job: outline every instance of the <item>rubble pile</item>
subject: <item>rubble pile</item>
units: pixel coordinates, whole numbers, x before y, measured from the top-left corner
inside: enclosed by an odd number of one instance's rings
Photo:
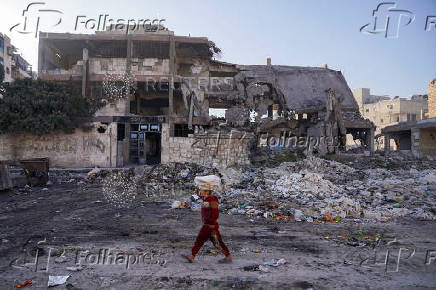
[[[219,174],[217,169],[213,167],[211,168],[189,163],[172,163],[168,164],[161,164],[154,166],[145,166],[116,170],[106,170],[95,168],[88,173],[87,181],[91,183],[101,183],[102,187],[102,192],[105,199],[116,207],[130,207],[138,195],[140,195],[150,201],[167,201],[169,198],[174,199],[183,196],[190,195],[195,190],[194,177],[201,175],[208,175]],[[177,207],[184,207],[185,203],[180,202]]]
[[[169,191],[185,191],[191,193],[195,190],[194,179],[196,176],[205,175],[219,175],[218,169],[211,167],[207,167],[191,163],[171,163],[169,164],[161,164],[154,166],[135,167],[135,183],[139,193],[147,194],[149,196],[158,196]]]
[[[195,189],[194,178],[198,176],[215,175],[221,177],[223,187],[215,193],[220,197],[220,212],[236,215],[246,215],[252,218],[270,218],[313,222],[322,221],[333,221],[346,218],[383,221],[398,217],[407,217],[423,220],[436,220],[436,169],[427,163],[422,166],[411,159],[406,168],[388,167],[384,166],[373,168],[353,166],[357,163],[368,162],[368,158],[356,156],[354,161],[344,163],[312,156],[295,162],[284,162],[275,168],[259,167],[251,167],[217,168],[188,163],[174,163],[115,170],[94,169],[87,174],[86,183],[101,183],[105,199],[119,207],[131,204],[137,196],[151,200],[169,202],[173,208],[189,208],[196,211],[201,209],[200,198],[194,194]],[[59,173],[52,176],[55,180],[62,178],[62,182],[83,182],[83,173],[63,176]]]
[[[407,170],[388,170],[384,168],[365,170],[357,170],[339,162],[312,157],[293,163],[283,163],[275,169],[265,168],[225,169],[222,175],[228,187],[222,194],[222,208],[230,214],[242,214],[253,216],[273,217],[278,219],[303,220],[310,221],[337,218],[372,219],[384,221],[392,218],[405,216],[417,219],[428,220],[436,220],[436,170],[430,169],[419,171],[415,169]]]

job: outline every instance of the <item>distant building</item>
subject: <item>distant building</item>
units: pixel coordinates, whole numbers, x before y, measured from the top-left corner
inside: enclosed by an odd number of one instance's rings
[[[375,135],[381,134],[381,129],[404,122],[417,121],[428,118],[428,95],[414,95],[409,99],[396,97],[392,99],[387,96],[380,96],[370,95],[370,90],[367,88],[361,88],[353,91],[354,96],[359,106],[362,116],[372,121],[376,127]],[[384,148],[383,139],[380,139],[376,146],[380,149]],[[395,148],[395,144],[391,145]]]
[[[419,102],[427,113],[421,115],[421,116],[425,115],[424,120],[406,118],[406,120],[400,116],[400,123],[385,127],[381,131],[385,138],[385,148],[386,152],[390,152],[393,143],[395,146],[394,150],[409,151],[414,155],[418,157],[426,157],[436,158],[436,79],[433,79],[428,85],[428,95],[416,95],[412,96],[411,100],[395,99],[400,104],[400,108],[405,107],[409,104],[405,101],[410,101],[410,105],[409,111],[412,111],[413,107],[416,111],[419,109]]]
[[[435,118],[436,116],[436,79],[435,77],[428,85],[428,112],[429,118]]]
[[[427,100],[416,100],[401,98],[393,98],[395,99],[384,100],[371,104],[365,104],[363,107],[363,116],[374,122],[377,127],[377,131],[384,127],[397,124],[401,122],[415,121],[425,119],[428,109]]]
[[[4,76],[5,74],[4,82],[11,82],[16,79],[27,78],[33,77],[32,68],[28,62],[20,55],[16,53],[16,49],[11,43],[11,39],[7,35],[0,33],[0,62],[4,67]]]
[[[382,100],[389,100],[390,98],[389,96],[385,96],[373,95],[370,94],[370,89],[368,88],[361,88],[353,90],[353,94],[359,106],[359,108],[362,115],[363,113],[363,105],[368,104],[372,104]]]
[[[388,146],[390,145],[395,144],[395,151],[411,152],[415,157],[425,157],[436,158],[436,118],[430,118],[424,120],[407,122],[383,128],[382,133],[386,139],[385,143],[389,145],[384,148],[387,153],[391,150],[392,146]]]
[[[16,79],[31,78],[33,77],[32,68],[30,64],[20,55],[18,54],[13,54],[12,57],[12,71],[11,69],[12,75],[11,73],[13,81],[14,80]]]
[[[0,64],[2,64],[4,68],[4,82],[11,82],[12,80],[12,72],[11,68],[12,60],[12,55],[10,38],[5,35],[0,33]]]

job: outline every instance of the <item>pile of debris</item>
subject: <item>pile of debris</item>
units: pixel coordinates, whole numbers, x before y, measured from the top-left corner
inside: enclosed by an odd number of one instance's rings
[[[269,218],[312,222],[327,221],[336,221],[346,218],[357,220],[371,220],[384,221],[398,217],[407,217],[423,220],[436,220],[436,169],[424,165],[422,169],[396,169],[382,167],[370,169],[357,169],[337,161],[313,157],[309,157],[295,162],[284,162],[275,168],[255,167],[214,168],[187,163],[175,163],[113,171],[94,169],[88,176],[88,182],[102,182],[103,192],[108,194],[108,200],[120,205],[128,204],[138,195],[149,200],[170,202],[173,208],[189,208],[195,211],[200,210],[201,206],[199,197],[193,194],[195,190],[194,180],[196,176],[215,175],[221,177],[223,187],[215,193],[220,197],[220,211],[234,215],[246,215],[252,218]],[[356,157],[359,160],[367,157]]]
[[[252,169],[254,168],[236,169],[232,168],[224,170],[223,176],[228,187],[221,195],[222,208],[230,214],[243,214],[251,216],[261,216],[281,219],[315,221],[349,218],[358,219],[373,219],[385,221],[391,218],[406,216],[418,219],[429,220],[436,220],[436,170],[430,169],[419,171],[415,169],[409,170],[389,170],[382,168],[367,170],[357,170],[339,162],[312,157],[293,163],[282,163],[279,167],[272,169],[268,168]]]
[[[118,207],[127,207],[131,205],[138,195],[144,198],[148,201],[167,201],[170,199],[176,199],[190,195],[195,191],[194,178],[201,175],[219,175],[218,169],[211,167],[207,167],[191,163],[171,163],[169,164],[161,164],[153,166],[145,166],[114,170],[108,170],[96,168],[89,172],[87,181],[91,183],[100,183],[102,186],[102,191],[106,200]]]

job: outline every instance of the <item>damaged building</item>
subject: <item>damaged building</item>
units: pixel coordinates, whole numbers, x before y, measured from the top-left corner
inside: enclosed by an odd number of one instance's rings
[[[434,158],[436,154],[436,79],[434,79],[428,83],[428,113],[430,118],[421,120],[409,120],[390,126],[383,128],[381,131],[385,139],[385,152],[388,153],[394,150],[409,153],[416,157],[421,158],[425,157],[430,158]],[[395,148],[392,148],[391,143],[395,144]]]
[[[6,159],[11,159],[49,156],[53,167],[120,167],[137,164],[152,164],[174,162],[192,162],[200,164],[215,164],[219,166],[249,165],[258,154],[253,154],[264,147],[270,150],[299,149],[306,154],[326,154],[345,149],[345,138],[347,134],[360,141],[365,150],[373,152],[374,125],[360,116],[358,105],[341,72],[324,67],[304,67],[272,65],[269,58],[266,65],[239,65],[217,61],[214,57],[221,51],[213,42],[203,37],[178,36],[167,30],[155,32],[132,31],[128,34],[114,30],[90,34],[40,33],[38,74],[41,79],[71,83],[77,92],[88,98],[105,98],[107,104],[94,115],[92,132],[85,132],[78,129],[74,134],[60,134],[45,136],[6,136],[0,140]],[[225,118],[213,118],[208,112],[215,109],[226,109]]]

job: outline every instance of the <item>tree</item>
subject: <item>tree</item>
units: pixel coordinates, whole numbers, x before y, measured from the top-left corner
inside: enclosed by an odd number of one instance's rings
[[[50,81],[26,79],[20,79],[8,84],[4,84],[3,99],[0,100],[0,134],[30,133],[36,135],[48,134],[54,132],[62,131],[66,133],[73,133],[75,128],[88,129],[92,117],[97,109],[101,108],[104,104],[102,100],[97,100],[87,99],[78,94],[73,94],[73,88],[72,83],[68,84]]]

